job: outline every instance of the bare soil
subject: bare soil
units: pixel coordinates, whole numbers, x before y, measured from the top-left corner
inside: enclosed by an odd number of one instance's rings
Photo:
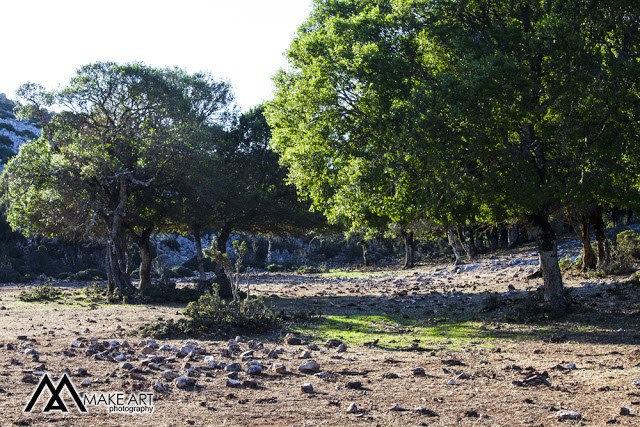
[[[0,425],[147,426],[313,426],[378,425],[382,426],[455,425],[494,426],[547,425],[640,425],[640,331],[640,289],[624,277],[593,278],[575,273],[565,275],[565,284],[574,290],[572,312],[564,319],[539,323],[513,323],[503,320],[511,301],[521,298],[541,285],[541,279],[525,279],[536,266],[534,249],[527,247],[515,251],[485,255],[455,270],[450,264],[425,264],[413,270],[370,270],[332,275],[254,274],[251,280],[252,295],[262,294],[275,309],[291,314],[320,313],[324,316],[399,315],[423,320],[422,325],[446,326],[437,341],[414,335],[410,326],[394,331],[397,344],[351,342],[345,337],[346,351],[339,352],[313,333],[313,324],[287,323],[281,330],[260,336],[243,336],[238,351],[228,356],[229,342],[200,336],[156,341],[180,349],[188,340],[197,342],[201,354],[185,357],[175,351],[155,349],[151,355],[162,356],[158,368],[152,368],[142,350],[150,341],[128,333],[149,322],[179,318],[183,305],[104,305],[82,302],[72,305],[20,302],[18,294],[37,285],[10,285],[0,288]],[[108,414],[104,407],[91,407],[88,414],[80,414],[65,391],[62,396],[70,408],[69,413],[41,413],[49,394],[45,393],[31,413],[22,412],[43,373],[49,373],[56,383],[67,368],[71,373],[71,380],[80,392],[153,391],[158,381],[168,385],[169,393],[155,392],[155,409],[152,415]],[[227,370],[208,368],[204,358],[213,354],[216,362],[242,364],[238,380],[255,379],[257,386],[227,387]],[[129,354],[126,361],[98,360],[84,351],[92,342],[108,349],[112,340]],[[245,372],[247,365],[238,354],[248,350],[251,339],[263,345],[252,356],[267,369],[254,377]],[[197,378],[195,386],[183,390],[160,375],[166,369],[185,375],[185,367]],[[298,358],[305,349],[327,378],[299,372],[298,367],[309,360]],[[288,344],[285,339],[287,332],[303,330],[301,345]],[[581,420],[559,420],[559,410],[580,412]],[[462,322],[475,333],[459,336],[455,331]],[[488,297],[507,303],[502,307],[487,307]],[[272,368],[277,362],[285,365],[288,373],[278,374]],[[60,282],[55,286],[76,290],[79,284]],[[281,350],[276,360],[262,349]],[[31,348],[39,352],[39,361],[25,352]],[[301,385],[310,382],[313,392],[302,392]],[[578,250],[570,242],[565,249],[566,254]],[[139,368],[136,375],[124,362]],[[352,402],[358,408],[347,412]]]

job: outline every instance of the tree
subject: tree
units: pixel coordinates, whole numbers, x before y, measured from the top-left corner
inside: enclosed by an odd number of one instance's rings
[[[609,177],[617,187],[630,175],[636,189],[638,149],[632,142],[637,138],[638,91],[638,7],[635,3],[592,4],[576,1],[541,2],[416,0],[404,1],[317,0],[309,19],[300,29],[287,54],[292,69],[275,75],[276,97],[268,104],[267,116],[274,132],[273,146],[290,170],[290,180],[332,219],[346,213],[357,226],[359,212],[371,211],[403,224],[426,218],[447,227],[475,220],[497,223],[509,219],[520,219],[537,242],[542,267],[545,303],[561,311],[566,305],[557,257],[556,239],[548,217],[588,191],[579,185],[583,171]],[[589,187],[589,192],[602,201],[610,197],[602,187]]]
[[[23,86],[19,94],[27,102],[22,113],[38,113],[53,103],[63,109],[48,122],[42,122],[43,138],[24,149],[7,166],[3,174],[8,190],[5,194],[9,219],[13,228],[24,228],[40,232],[50,216],[47,202],[58,213],[72,206],[72,211],[90,218],[75,222],[62,215],[48,230],[55,234],[71,224],[101,225],[98,233],[107,237],[107,271],[111,288],[116,288],[125,295],[134,291],[126,268],[127,232],[141,226],[133,221],[143,216],[131,214],[134,195],[157,191],[168,171],[182,168],[181,160],[197,141],[193,138],[200,126],[214,123],[226,110],[231,98],[228,83],[215,81],[210,75],[199,73],[190,76],[180,69],[156,69],[140,64],[119,64],[104,62],[82,66],[68,86],[56,92],[43,92],[40,87],[29,84]],[[37,180],[38,185],[26,195],[21,185],[24,180]],[[141,237],[148,239],[150,223],[141,232]],[[40,152],[38,157],[27,155],[34,151]]]

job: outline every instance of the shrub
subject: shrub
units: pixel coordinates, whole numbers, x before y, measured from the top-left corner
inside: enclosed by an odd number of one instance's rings
[[[155,283],[143,289],[140,295],[143,301],[148,302],[188,302],[195,301],[199,298],[200,294],[198,290],[189,287],[177,288],[175,282],[166,278],[165,279]]]
[[[0,283],[20,283],[25,281],[24,277],[21,273],[17,271],[11,266],[6,265],[4,266],[0,266]]]
[[[325,266],[300,266],[296,271],[297,273],[304,274],[316,274],[325,273],[329,272],[328,268]]]
[[[98,283],[94,283],[87,286],[82,289],[82,293],[83,293],[85,297],[91,301],[100,301],[104,299],[106,294],[106,287],[101,287]]]
[[[80,271],[70,277],[74,280],[80,281],[84,281],[101,280],[105,278],[106,274],[96,269],[89,269]]]
[[[640,259],[640,235],[633,230],[627,230],[618,234],[616,239],[617,245],[617,251],[620,256],[629,259]]]
[[[22,291],[18,297],[21,301],[30,302],[40,301],[47,300],[53,300],[61,297],[65,294],[61,290],[54,287],[51,283],[48,283],[43,285],[38,286],[31,291]]]
[[[275,327],[278,322],[277,317],[264,303],[263,299],[257,299],[226,302],[216,295],[206,294],[197,301],[189,303],[183,312],[185,319],[184,328],[185,332],[214,332],[220,334],[227,334],[233,331],[264,331]]]
[[[182,267],[186,267],[192,271],[197,271],[198,269],[197,260],[195,256],[190,259],[184,263],[183,262]],[[210,272],[211,272],[215,271],[215,267],[216,265],[213,261],[206,257],[204,259],[204,265],[205,271]]]
[[[195,276],[193,270],[183,266],[177,266],[173,268],[172,267],[171,271],[178,275],[179,278],[186,277],[191,277]]]

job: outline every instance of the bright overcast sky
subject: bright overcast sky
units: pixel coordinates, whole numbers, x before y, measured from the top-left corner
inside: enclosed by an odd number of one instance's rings
[[[270,78],[277,69],[287,66],[282,54],[288,48],[297,29],[311,12],[311,0],[106,0],[7,0],[1,3],[2,62],[0,66],[0,92],[14,99],[17,86],[28,81],[39,83],[50,89],[66,84],[80,66],[97,61],[131,62],[139,61],[155,67],[177,66],[190,72],[209,71],[217,78],[228,80],[233,86],[237,102],[242,110],[246,110],[270,98],[273,89]]]

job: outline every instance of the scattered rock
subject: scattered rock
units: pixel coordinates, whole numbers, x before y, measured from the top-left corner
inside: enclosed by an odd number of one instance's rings
[[[278,363],[277,363],[273,365],[273,369],[277,374],[284,375],[287,373],[287,370],[285,365]]]
[[[226,386],[229,387],[239,387],[241,386],[241,382],[238,380],[230,378],[227,378],[226,382]]]
[[[245,387],[255,389],[257,389],[259,386],[257,381],[253,379],[244,379],[246,380],[242,381],[242,386]]]
[[[298,337],[293,334],[288,334],[285,338],[285,340],[286,344],[291,345],[301,345],[302,343],[302,339]]]
[[[307,350],[303,350],[298,357],[301,359],[307,359],[311,358],[311,353]]]
[[[325,345],[330,348],[336,348],[343,344],[341,340],[337,339],[328,339]]]
[[[347,348],[346,344],[342,343],[336,348],[336,352],[344,352],[348,349]]]
[[[416,366],[418,367],[413,367],[411,368],[413,375],[418,376],[424,376],[425,374],[425,369],[422,367]]]
[[[86,379],[81,382],[81,386],[86,387],[90,386],[91,385],[91,381],[87,379]]]
[[[358,409],[356,404],[355,403],[351,403],[348,407],[346,412],[349,413],[359,413],[360,411]]]
[[[437,417],[438,415],[437,413],[424,407],[416,407],[414,411],[419,414],[428,416],[429,417]]]
[[[310,360],[298,368],[300,372],[310,374],[319,372],[320,368],[320,365],[314,360]]]
[[[630,411],[629,409],[625,407],[621,407],[620,410],[620,415],[626,416],[630,415]]]
[[[154,391],[161,393],[167,394],[171,393],[171,391],[169,385],[165,384],[164,384],[161,382],[157,382],[153,387]]]
[[[177,372],[169,370],[166,370],[162,372],[161,375],[166,381],[172,381],[181,376],[177,373]]]
[[[382,377],[386,379],[396,379],[400,378],[397,374],[389,372],[383,374]]]
[[[362,387],[362,383],[359,381],[352,381],[347,383],[346,388],[351,389],[361,389]]]
[[[400,406],[396,403],[395,403],[388,409],[391,411],[407,411],[409,410]]]
[[[305,383],[301,385],[301,388],[302,392],[307,393],[313,393],[313,387],[311,383]]]
[[[559,421],[568,420],[581,420],[583,416],[579,413],[574,411],[563,410],[561,410],[557,412],[557,417]]]
[[[196,380],[195,378],[189,377],[179,377],[174,380],[176,387],[183,389],[195,386]]]

